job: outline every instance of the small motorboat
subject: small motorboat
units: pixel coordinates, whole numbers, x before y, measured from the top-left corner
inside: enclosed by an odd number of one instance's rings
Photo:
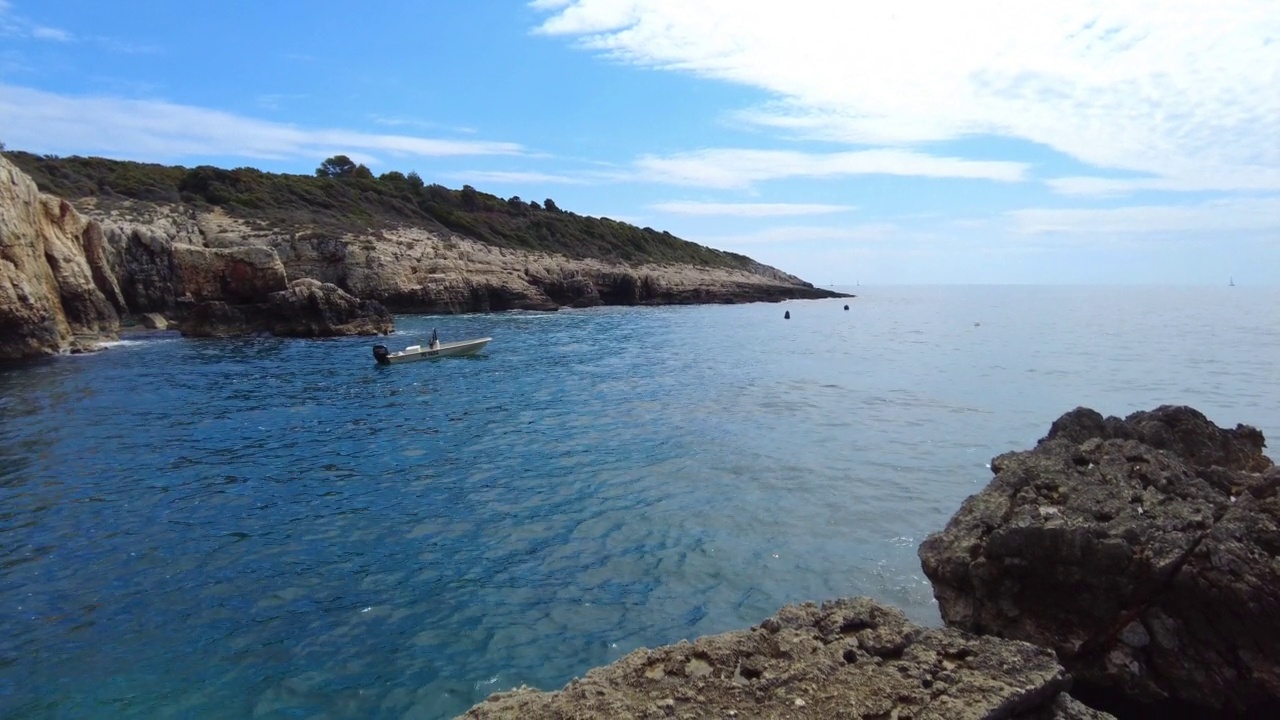
[[[426,347],[419,345],[411,345],[401,351],[389,352],[387,346],[379,344],[374,346],[373,354],[377,363],[383,365],[395,364],[444,357],[453,357],[473,355],[485,347],[493,339],[488,337],[451,342],[441,343],[433,329],[432,339]]]

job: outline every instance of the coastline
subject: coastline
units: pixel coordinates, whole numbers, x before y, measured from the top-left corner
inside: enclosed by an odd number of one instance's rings
[[[560,244],[607,256],[606,248],[620,248],[640,259],[628,261],[498,245],[474,239],[426,219],[423,225],[385,220],[359,231],[351,223],[317,224],[315,218],[276,223],[229,215],[222,206],[114,199],[104,205],[96,195],[70,200],[41,192],[34,180],[6,157],[0,157],[5,189],[0,199],[0,219],[7,230],[0,257],[15,268],[0,297],[0,359],[19,359],[69,351],[82,352],[118,336],[122,322],[145,322],[157,327],[176,325],[185,336],[219,337],[265,333],[296,337],[389,334],[395,326],[390,313],[461,313],[624,305],[720,304],[853,297],[819,287],[747,257],[716,251],[664,234],[604,220],[504,204],[497,217],[539,228],[541,243],[558,246],[547,230],[558,222],[577,233],[600,232],[601,238],[578,234]],[[705,265],[670,258],[704,258]],[[340,182],[332,188],[352,191]]]
[[[994,478],[964,501],[944,528],[927,536],[917,553],[943,616],[941,629],[912,625],[900,611],[866,597],[788,605],[753,627],[635,651],[549,692],[523,686],[490,695],[458,717],[481,720],[583,717],[993,718],[1053,720],[1165,717],[1217,718],[1272,717],[1280,707],[1280,620],[1280,571],[1274,538],[1280,535],[1280,469],[1265,455],[1263,434],[1251,426],[1219,427],[1192,407],[1166,405],[1118,419],[1081,407],[1060,416],[1032,449],[1001,454],[990,465]]]

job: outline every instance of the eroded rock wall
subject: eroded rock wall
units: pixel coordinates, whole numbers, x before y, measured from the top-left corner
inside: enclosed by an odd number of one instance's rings
[[[109,265],[108,250],[100,225],[78,213],[68,202],[40,193],[32,180],[5,159],[0,156],[0,359],[14,359],[44,355],[74,348],[78,342],[114,337],[119,327],[119,310],[123,309],[124,299]]]

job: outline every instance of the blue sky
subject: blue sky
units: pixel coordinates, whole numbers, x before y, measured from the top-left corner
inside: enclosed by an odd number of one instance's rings
[[[754,257],[821,285],[912,283],[1116,283],[1275,284],[1280,260],[1280,15],[1274,0],[1150,0],[1011,3],[990,0],[955,2],[838,3],[814,0],[490,0],[366,3],[284,1],[192,4],[163,1],[0,0],[0,138],[10,149],[309,173],[327,156],[344,152],[380,172],[415,170],[428,181],[539,201],[550,196],[564,209],[625,220]]]

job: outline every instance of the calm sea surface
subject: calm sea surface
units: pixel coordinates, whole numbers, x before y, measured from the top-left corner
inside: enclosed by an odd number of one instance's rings
[[[425,340],[435,326],[444,340],[493,336],[483,357],[375,367],[369,339],[204,341],[143,332],[97,355],[57,358],[0,370],[0,716],[8,718],[445,718],[494,692],[521,684],[552,688],[634,649],[753,625],[785,603],[863,594],[891,603],[926,625],[940,622],[915,554],[917,545],[988,481],[991,456],[1032,446],[1058,415],[1080,404],[1116,416],[1166,403],[1192,404],[1221,425],[1251,424],[1280,439],[1280,290],[1252,288],[864,287],[857,299],[744,305],[399,318],[392,349]]]

